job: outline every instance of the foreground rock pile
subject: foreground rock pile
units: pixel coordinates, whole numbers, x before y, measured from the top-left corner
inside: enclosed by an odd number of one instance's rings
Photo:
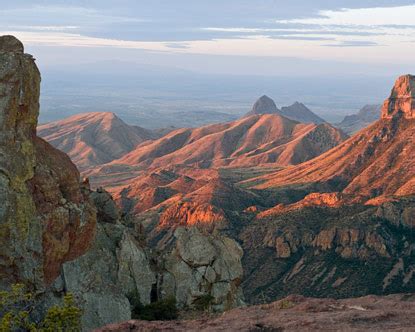
[[[176,299],[178,308],[193,308],[196,303],[205,296],[211,297],[211,306],[214,311],[228,310],[244,304],[240,285],[243,273],[241,264],[242,250],[234,240],[220,235],[215,236],[201,233],[196,228],[188,230],[180,227],[166,242],[164,248],[160,247],[157,252],[147,246],[140,231],[129,226],[127,221],[120,217],[120,212],[109,194],[103,190],[91,194],[98,209],[99,222],[97,226],[97,234],[89,251],[84,255],[72,261],[63,264],[62,273],[52,286],[47,303],[57,302],[64,291],[68,291],[75,295],[83,310],[82,325],[86,331],[109,323],[131,319],[132,304],[134,299],[138,299],[142,305],[172,297]]]

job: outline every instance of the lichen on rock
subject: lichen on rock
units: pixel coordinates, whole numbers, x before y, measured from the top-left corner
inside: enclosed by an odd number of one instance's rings
[[[4,288],[14,282],[23,282],[39,290],[44,288],[58,276],[62,263],[83,254],[87,249],[94,235],[96,217],[94,208],[87,193],[82,190],[77,169],[65,154],[57,150],[36,136],[36,129],[39,112],[40,74],[32,56],[24,53],[23,44],[13,36],[0,36],[0,200],[2,204],[0,208],[0,247],[1,251],[0,270],[0,288]]]

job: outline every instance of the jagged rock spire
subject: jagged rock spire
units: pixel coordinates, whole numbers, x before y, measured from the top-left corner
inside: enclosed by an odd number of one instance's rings
[[[396,82],[391,92],[390,97],[384,102],[381,115],[383,119],[390,119],[399,113],[403,114],[403,117],[409,119],[415,118],[415,76],[409,74],[399,77]]]

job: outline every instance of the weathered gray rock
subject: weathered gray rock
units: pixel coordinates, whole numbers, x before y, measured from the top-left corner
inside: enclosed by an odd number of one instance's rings
[[[142,304],[149,304],[152,286],[156,281],[155,276],[150,267],[149,259],[146,252],[135,241],[130,229],[124,226],[107,223],[97,225],[97,236],[91,249],[84,255],[73,261],[64,264],[62,275],[66,290],[74,294],[83,310],[82,325],[85,330],[96,328],[112,322],[127,320],[131,318],[131,309],[129,299],[130,295],[138,295]]]
[[[100,188],[96,191],[91,193],[91,198],[93,199],[94,203],[97,208],[97,217],[100,222],[111,223],[115,223],[119,221],[121,217],[121,214],[114,201],[111,195],[106,191],[102,188]]]
[[[0,52],[24,53],[24,47],[22,43],[16,38],[14,36],[8,35],[4,35],[6,36],[1,36],[0,41]]]
[[[149,304],[151,301],[151,293],[152,287],[156,282],[155,274],[153,272],[150,267],[149,259],[145,251],[138,246],[132,235],[127,232],[124,232],[117,251],[118,271],[118,278],[117,283],[123,290],[124,294],[128,295],[134,293],[138,293],[140,297],[140,302],[143,304]]]
[[[164,267],[166,271],[158,287],[164,296],[175,296],[179,307],[193,307],[201,298],[211,296],[212,300],[211,305],[214,310],[221,311],[244,305],[242,292],[239,286],[243,275],[241,260],[243,253],[239,245],[233,240],[224,236],[203,234],[195,227],[190,229],[178,228],[175,232],[175,247],[166,257]]]

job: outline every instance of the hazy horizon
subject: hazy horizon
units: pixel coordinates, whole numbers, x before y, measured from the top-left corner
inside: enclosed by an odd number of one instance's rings
[[[36,1],[21,0],[5,4],[0,14],[0,33],[14,35],[23,41],[27,52],[34,55],[42,74],[42,100],[41,121],[49,121],[92,109],[96,111],[112,111],[134,122],[134,112],[147,115],[152,113],[208,111],[237,115],[243,114],[261,94],[269,94],[280,107],[296,101],[303,102],[319,115],[332,122],[340,121],[344,115],[354,113],[366,104],[381,103],[398,75],[414,72],[412,56],[415,50],[415,1],[314,1],[296,0],[286,3],[278,0],[242,1],[219,1],[159,0],[139,2],[124,0],[118,2],[89,0],[55,1],[46,0]]]

